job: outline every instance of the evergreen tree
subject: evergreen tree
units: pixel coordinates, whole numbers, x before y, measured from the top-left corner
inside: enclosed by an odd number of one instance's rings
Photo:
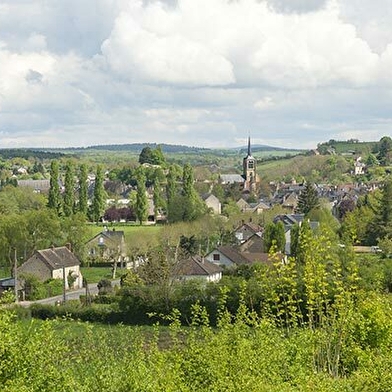
[[[57,160],[52,160],[50,167],[50,186],[48,198],[48,207],[55,210],[59,216],[61,213],[61,201],[60,197],[59,176],[59,164]]]
[[[145,176],[141,173],[139,173],[137,177],[137,186],[136,203],[135,210],[136,216],[142,226],[143,221],[146,221],[148,217],[148,198],[147,200],[145,181],[146,181]]]
[[[74,211],[75,201],[74,190],[75,192],[75,185],[74,170],[72,162],[68,161],[66,165],[65,172],[65,187],[63,207],[64,216],[68,217],[72,215]]]
[[[87,171],[87,167],[84,163],[80,166],[79,181],[79,201],[78,210],[85,216],[87,215],[88,209],[88,188],[87,179],[88,175]]]
[[[310,183],[306,183],[305,187],[299,196],[298,202],[297,211],[306,215],[313,209],[319,207],[319,198],[314,184]]]
[[[104,211],[105,203],[104,179],[104,174],[101,166],[98,166],[96,170],[96,175],[95,182],[94,191],[91,209],[91,217],[93,221],[98,222]]]

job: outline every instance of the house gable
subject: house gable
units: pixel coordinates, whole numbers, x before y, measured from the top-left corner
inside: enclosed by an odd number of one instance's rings
[[[112,256],[120,256],[125,259],[126,254],[126,250],[124,232],[122,231],[114,231],[104,230],[96,235],[85,243],[88,250],[88,254],[90,257],[101,256],[105,258],[109,258]]]

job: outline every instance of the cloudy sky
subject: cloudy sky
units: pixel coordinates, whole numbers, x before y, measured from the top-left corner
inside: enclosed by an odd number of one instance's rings
[[[392,0],[80,0],[0,0],[0,147],[56,147],[153,142],[209,147],[232,147],[244,144],[249,134],[254,143],[285,147],[312,148],[319,142],[335,139],[377,140],[392,133]]]

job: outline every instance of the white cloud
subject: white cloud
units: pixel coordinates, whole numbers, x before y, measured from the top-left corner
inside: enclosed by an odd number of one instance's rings
[[[282,145],[299,147],[303,143],[310,144],[351,132],[378,138],[389,131],[392,71],[392,12],[387,0],[380,0],[367,4],[360,0],[161,0],[59,0],[52,2],[41,0],[3,0],[0,6],[0,144],[68,145],[154,141],[211,146],[234,145],[250,132],[255,139],[269,145],[278,141]]]
[[[274,102],[272,97],[266,96],[256,102],[255,102],[253,106],[257,109],[261,110],[265,110],[273,107],[274,105],[275,107],[275,102]]]
[[[139,78],[148,82],[193,85],[224,85],[235,82],[232,65],[221,53],[213,48],[209,43],[193,38],[191,34],[180,34],[176,27],[182,25],[181,14],[172,14],[179,11],[165,10],[162,5],[156,4],[143,8],[141,3],[136,3],[126,12],[121,13],[109,38],[102,44],[102,51],[112,68],[123,76],[130,79]]]

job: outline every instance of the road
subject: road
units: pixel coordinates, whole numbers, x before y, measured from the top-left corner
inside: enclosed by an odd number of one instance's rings
[[[19,301],[18,304],[24,307],[28,307],[32,304],[36,303],[38,304],[42,304],[55,305],[56,303],[63,302],[63,295],[64,294],[52,297],[33,301]],[[80,296],[86,295],[86,288],[81,288],[83,289],[78,289],[65,292],[65,300],[76,300],[80,299]],[[88,284],[88,290],[90,295],[97,295],[98,291],[97,283]],[[119,286],[120,279],[112,281],[112,286]]]

